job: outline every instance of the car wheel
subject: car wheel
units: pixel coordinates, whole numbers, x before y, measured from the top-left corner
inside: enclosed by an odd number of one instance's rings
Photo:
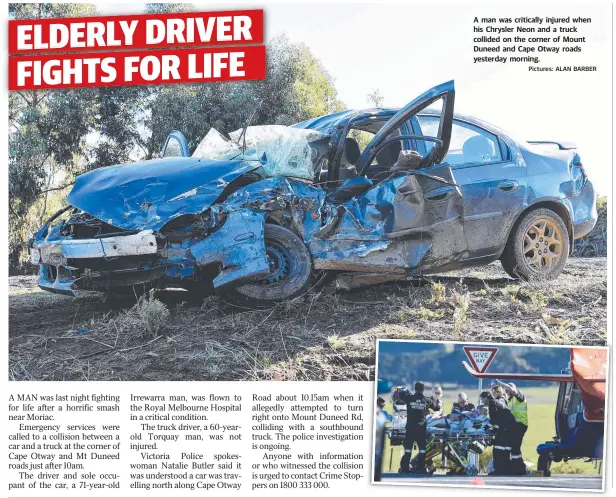
[[[510,276],[527,280],[549,280],[558,277],[564,268],[568,257],[569,245],[569,235],[565,223],[559,215],[550,209],[542,208],[531,211],[523,216],[515,225],[501,258],[502,266]]]
[[[288,229],[274,224],[265,224],[264,235],[265,247],[270,269],[270,274],[266,279],[247,283],[239,286],[222,290],[221,295],[235,304],[250,308],[271,306],[279,302],[295,298],[303,294],[310,288],[312,272],[312,264],[310,254],[306,246],[300,238]]]

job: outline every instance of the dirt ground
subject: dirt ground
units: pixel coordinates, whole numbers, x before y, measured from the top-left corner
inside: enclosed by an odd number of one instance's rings
[[[113,309],[99,298],[78,299],[50,294],[39,290],[34,276],[10,276],[9,380],[370,380],[374,378],[375,338],[387,338],[564,344],[605,344],[607,335],[607,258],[571,258],[563,274],[555,281],[536,284],[521,283],[508,277],[498,264],[406,282],[384,284],[349,292],[327,290],[278,305],[274,309],[253,311],[230,306],[214,295],[198,302],[186,291],[170,290],[158,292],[154,298],[123,310]]]

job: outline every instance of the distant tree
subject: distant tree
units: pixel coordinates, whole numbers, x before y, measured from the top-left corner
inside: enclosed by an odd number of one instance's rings
[[[13,19],[37,19],[63,17],[68,17],[91,16],[96,15],[96,10],[94,4],[72,3],[53,3],[9,3],[9,16]]]
[[[96,134],[96,140],[89,152],[87,169],[93,169],[98,167],[119,164],[145,156],[148,151],[143,142],[143,123],[152,97],[157,91],[156,87],[144,86],[126,86],[122,87],[103,87],[95,89],[94,95],[97,112],[91,123],[92,127]]]
[[[179,12],[191,12],[196,10],[195,6],[190,3],[147,3],[144,8],[145,13],[152,14],[163,14]]]
[[[43,190],[51,189],[53,180],[62,171],[66,177],[77,170],[81,158],[86,152],[85,137],[88,133],[96,112],[92,93],[89,89],[69,90],[21,91],[11,92],[9,99],[9,198],[10,214],[9,227],[10,261],[16,263],[27,234],[23,221],[30,208]],[[94,15],[95,11],[93,5],[79,4],[21,4],[9,4],[9,15],[15,19],[80,16]]]
[[[147,157],[155,157],[167,135],[173,128],[183,131],[192,152],[212,126],[225,134],[242,127],[249,116],[257,109],[252,124],[277,124],[288,125],[314,117],[344,109],[339,99],[331,76],[305,45],[290,43],[286,36],[280,36],[271,41],[267,48],[267,75],[266,80],[202,84],[172,85],[157,89],[150,100],[143,126],[152,132],[144,141]]]
[[[342,110],[344,106],[338,98],[333,79],[319,60],[314,57],[307,46],[302,44],[288,46],[288,39],[279,39],[275,49],[280,50],[290,49],[294,74],[294,83],[293,87],[298,104],[297,117],[302,120]]]
[[[383,107],[384,103],[384,98],[379,89],[373,89],[373,91],[368,94],[367,97],[367,101],[375,107]]]

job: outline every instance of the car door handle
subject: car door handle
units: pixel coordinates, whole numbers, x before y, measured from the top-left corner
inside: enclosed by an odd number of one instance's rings
[[[437,201],[444,200],[452,194],[454,190],[454,186],[447,186],[430,191],[424,194],[424,199],[428,201]]]
[[[513,192],[517,190],[520,184],[516,181],[509,180],[505,180],[498,184],[499,191],[500,190],[506,192]]]

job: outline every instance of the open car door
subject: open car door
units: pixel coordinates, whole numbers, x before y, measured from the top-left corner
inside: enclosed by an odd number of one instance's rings
[[[399,143],[429,142],[433,145],[423,157],[416,150],[402,150],[396,162],[391,168],[372,180],[364,179],[366,190],[342,204],[338,211],[338,219],[313,239],[311,246],[317,268],[334,270],[371,271],[406,274],[445,268],[456,263],[466,252],[466,244],[462,227],[463,204],[450,167],[442,162],[447,153],[451,136],[455,91],[451,81],[432,88],[409,103],[382,126],[362,153],[356,165],[358,175],[364,178],[373,159],[383,150],[393,144],[400,150]],[[405,124],[426,107],[441,103],[440,123],[435,137],[400,134]]]
[[[165,142],[161,151],[161,157],[190,157],[190,153],[188,147],[186,139],[183,134],[179,131],[172,131],[168,136]]]
[[[372,160],[385,144],[385,140],[394,140],[391,134],[418,113],[438,101],[442,100],[441,116],[436,137],[408,136],[400,136],[399,140],[425,140],[435,144],[424,158],[424,162],[420,165],[420,169],[429,167],[435,164],[440,164],[447,154],[451,138],[453,119],[455,92],[454,82],[450,81],[434,87],[420,95],[395,114],[375,135],[361,155],[356,165],[357,170],[360,175],[366,171]]]

